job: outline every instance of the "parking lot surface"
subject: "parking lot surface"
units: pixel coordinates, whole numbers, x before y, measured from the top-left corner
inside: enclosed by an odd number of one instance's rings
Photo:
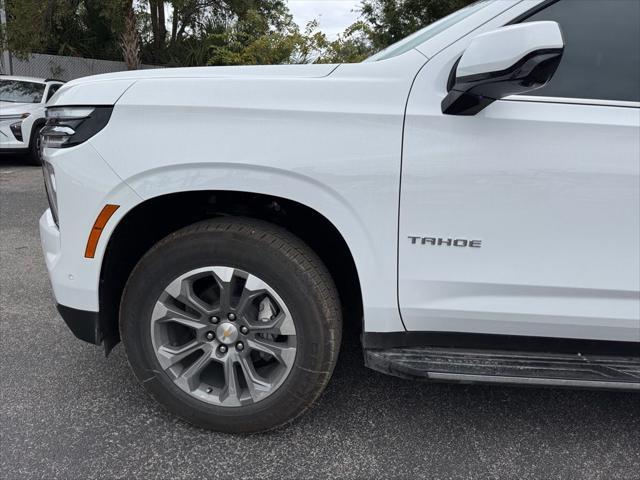
[[[23,166],[20,159],[0,159],[0,419],[1,479],[32,479],[229,478],[240,479],[277,478],[386,478],[625,479],[640,479],[640,394],[414,383],[379,374],[364,368],[356,331],[347,335],[334,377],[320,401],[307,415],[286,429],[274,433],[249,436],[225,435],[199,430],[172,417],[151,401],[132,377],[121,345],[106,359],[102,349],[76,340],[56,313],[37,233],[37,220],[47,206],[40,169]]]

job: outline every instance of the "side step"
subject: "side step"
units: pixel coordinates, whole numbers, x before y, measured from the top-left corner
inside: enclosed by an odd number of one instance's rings
[[[601,356],[577,354],[534,353],[506,351],[471,350],[433,347],[416,347],[412,348],[394,348],[386,350],[371,349],[365,350],[365,362],[368,367],[381,372],[404,378],[471,383],[495,383],[518,384],[537,386],[561,386],[577,388],[595,388],[640,391],[640,357]]]

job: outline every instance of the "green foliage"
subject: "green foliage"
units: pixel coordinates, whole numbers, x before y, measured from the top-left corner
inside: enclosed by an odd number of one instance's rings
[[[360,9],[360,20],[352,25],[336,40],[329,43],[323,50],[317,61],[326,62],[359,62],[379,51],[437,20],[461,8],[474,2],[476,0],[361,0]]]
[[[24,56],[32,52],[40,52],[67,55],[106,58],[119,58],[118,36],[122,30],[124,23],[124,16],[122,12],[122,0],[6,0],[6,6],[8,19],[7,32],[7,42],[10,48],[15,54]]]
[[[149,15],[143,12],[141,33],[144,45],[142,51],[143,61],[160,64],[189,66],[206,64],[223,65],[246,63],[279,63],[287,61],[286,52],[290,50],[288,46],[290,35],[297,33],[297,29],[288,10],[285,0],[147,0]],[[168,20],[163,18],[164,9],[158,5],[165,5],[169,7],[170,14]],[[170,22],[170,30],[166,29],[166,24]]]
[[[398,41],[425,26],[461,8],[474,2],[476,0],[362,0],[361,7],[361,17],[368,27],[367,34],[374,50],[380,50]]]
[[[8,19],[6,41],[14,54],[21,55],[38,52],[116,60],[122,60],[124,52],[129,52],[129,58],[135,58],[138,50],[141,62],[169,66],[263,64],[325,62],[357,62],[426,25],[472,2],[472,0],[362,0],[360,7],[361,18],[336,39],[331,41],[319,30],[317,22],[310,22],[302,31],[293,21],[285,0],[6,0]]]
[[[205,41],[209,44],[209,57],[208,61],[209,65],[275,64],[286,63],[291,59],[296,49],[299,35],[298,29],[288,13],[282,15],[273,19],[256,9],[252,8],[242,12],[241,16],[227,28],[217,33],[209,34]]]
[[[321,53],[316,61],[320,63],[356,63],[362,61],[374,53],[373,47],[370,38],[370,28],[364,21],[358,21],[347,28],[343,34],[339,35],[337,39],[319,47]]]

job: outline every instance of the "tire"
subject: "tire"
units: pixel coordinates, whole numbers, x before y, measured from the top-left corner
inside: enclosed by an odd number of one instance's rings
[[[30,140],[29,144],[28,159],[28,164],[36,166],[40,166],[42,163],[39,150],[40,150],[40,137],[39,135],[44,125],[42,124],[34,124],[32,131]]]
[[[198,223],[171,234],[153,247],[135,267],[125,287],[120,310],[120,330],[127,357],[136,377],[154,399],[172,413],[198,427],[229,433],[252,433],[272,430],[294,420],[311,407],[327,385],[337,360],[342,332],[342,322],[338,293],[329,272],[314,252],[300,240],[284,229],[258,220],[237,218],[219,218]],[[248,305],[233,323],[221,313],[208,321],[221,318],[209,333],[216,337],[211,344],[202,343],[208,350],[194,354],[195,362],[190,366],[191,357],[166,369],[161,362],[160,349],[170,348],[171,356],[182,347],[157,346],[179,330],[199,340],[201,328],[199,322],[193,331],[173,322],[174,297],[187,301],[171,285],[187,286],[192,296],[201,282],[207,282],[204,289],[213,305],[216,290],[234,292],[240,289],[230,287],[246,280],[237,307]],[[266,342],[271,348],[284,338],[286,348],[277,351],[287,351],[288,363],[275,361],[286,355],[271,356],[248,348]],[[227,329],[232,330],[235,324],[239,341],[246,338],[247,349],[238,352],[238,344],[229,344],[225,358],[221,352]],[[278,386],[265,394],[267,387],[249,380],[257,370],[256,364],[275,379],[267,383]],[[278,318],[283,319],[276,334],[250,333],[242,338],[240,322],[246,320],[247,330],[276,325]],[[196,379],[186,374],[207,355],[212,358]],[[228,284],[221,281],[226,266],[235,269]],[[256,278],[272,290],[261,290],[248,284],[258,285]],[[218,307],[223,310],[223,294],[219,292]],[[198,293],[202,297],[192,304],[199,308],[205,293]],[[209,269],[215,265],[213,283],[209,276]],[[219,394],[209,393],[213,388],[205,388],[207,381]],[[232,384],[238,386],[236,398],[232,394]],[[181,339],[175,343],[189,345],[190,340]],[[171,304],[171,314],[165,314],[166,304]],[[228,406],[221,402],[242,402]],[[257,321],[251,314],[259,311]],[[290,354],[294,343],[296,355]],[[232,353],[239,361],[233,364]],[[229,285],[228,291],[218,285]],[[217,362],[229,362],[220,367]]]

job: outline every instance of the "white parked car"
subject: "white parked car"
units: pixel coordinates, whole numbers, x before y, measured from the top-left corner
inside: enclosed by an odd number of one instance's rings
[[[360,325],[366,365],[379,371],[412,379],[640,390],[640,49],[640,1],[480,1],[435,23],[360,64],[171,69],[103,75],[74,81],[63,86],[50,104],[42,137],[45,174],[50,207],[40,220],[42,244],[60,313],[77,337],[110,349],[121,339],[134,372],[149,393],[167,409],[198,426],[229,432],[268,431],[299,416],[315,401],[328,383],[339,353],[343,324]]]
[[[0,153],[13,154],[28,153],[30,162],[39,165],[39,132],[45,122],[45,104],[62,85],[62,81],[50,79],[43,79],[27,77],[7,76],[2,75],[0,79]]]

